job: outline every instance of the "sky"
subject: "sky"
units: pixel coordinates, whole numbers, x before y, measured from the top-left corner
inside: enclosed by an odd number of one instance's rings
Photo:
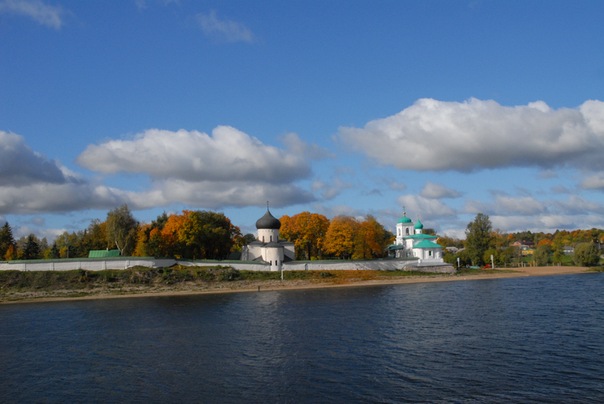
[[[466,226],[479,213],[489,215],[494,228],[503,232],[604,228],[604,2],[597,0],[408,0],[200,1],[179,0],[0,0],[0,223],[9,222],[16,238],[32,233],[50,240],[62,233],[83,230],[95,219],[105,220],[108,211],[126,203],[137,220],[149,223],[163,213],[180,213],[183,209],[221,211],[245,233],[255,233],[255,221],[264,214],[268,200],[275,217],[309,211],[332,218],[338,215],[373,216],[392,232],[403,213],[446,236],[464,238]]]

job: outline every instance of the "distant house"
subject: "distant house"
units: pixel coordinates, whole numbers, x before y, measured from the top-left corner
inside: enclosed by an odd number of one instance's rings
[[[115,257],[119,257],[120,255],[120,250],[116,249],[115,250],[111,250],[105,249],[107,250],[90,250],[89,253],[88,258],[102,258]]]
[[[574,247],[570,246],[564,246],[562,250],[564,255],[570,255],[574,254]]]

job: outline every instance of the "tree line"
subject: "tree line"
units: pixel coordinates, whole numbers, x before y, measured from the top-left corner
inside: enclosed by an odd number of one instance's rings
[[[0,260],[30,259],[86,258],[91,250],[118,249],[123,256],[140,256],[167,257],[183,259],[217,259],[235,258],[244,246],[255,240],[254,234],[243,234],[224,214],[210,211],[185,210],[178,214],[162,214],[150,223],[140,223],[133,216],[127,205],[123,205],[108,212],[105,222],[95,218],[85,230],[62,233],[51,243],[32,234],[15,241],[8,221],[0,229]],[[331,258],[354,259],[365,259],[382,257],[394,237],[371,215],[361,220],[348,216],[338,216],[330,220],[323,215],[307,212],[295,215],[281,217],[281,237],[296,244],[297,259],[327,259]]]
[[[10,223],[6,222],[0,229],[0,260],[30,259],[80,258],[88,256],[90,250],[118,249],[123,256],[146,256],[191,259],[221,259],[235,258],[244,246],[255,240],[254,234],[243,234],[224,214],[210,211],[185,210],[178,214],[162,214],[150,223],[140,223],[133,216],[127,205],[123,205],[108,212],[105,221],[94,219],[85,230],[62,233],[51,243],[32,234],[14,240]],[[535,265],[574,263],[581,266],[599,264],[601,246],[604,242],[604,230],[597,229],[568,231],[564,230],[548,233],[526,231],[513,233],[504,233],[494,229],[488,216],[480,213],[467,226],[465,240],[442,236],[437,241],[444,249],[444,261],[454,264],[483,266],[491,263],[491,255],[496,266],[516,265],[526,261],[519,248],[513,245],[517,242],[531,247],[532,254],[530,258]],[[294,243],[298,260],[330,259],[371,259],[384,257],[388,246],[394,242],[394,235],[370,215],[361,219],[343,215],[329,219],[324,215],[308,212],[302,212],[292,216],[285,215],[280,218],[281,224],[280,234],[282,238]],[[575,250],[570,257],[567,251],[568,246]],[[424,232],[434,233],[430,228]],[[452,250],[446,247],[457,247]]]
[[[468,265],[483,266],[491,263],[491,255],[496,266],[502,266],[519,265],[528,261],[533,264],[540,266],[552,264],[566,264],[573,263],[580,266],[589,266],[598,265],[600,261],[601,247],[604,242],[604,230],[594,228],[587,230],[558,230],[552,233],[524,231],[513,233],[504,233],[494,229],[488,215],[480,213],[466,227],[466,239],[462,240],[446,237],[440,237],[437,242],[445,248],[444,260],[455,265],[458,261],[463,266]],[[455,252],[449,252],[446,247],[456,247],[461,250]],[[522,248],[526,248],[525,253],[530,253],[527,257],[523,255]]]

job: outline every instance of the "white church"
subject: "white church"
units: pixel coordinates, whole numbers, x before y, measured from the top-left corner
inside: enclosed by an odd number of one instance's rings
[[[436,243],[436,236],[423,233],[423,225],[419,219],[415,223],[408,217],[407,216],[405,210],[396,225],[396,236],[395,243],[389,247],[389,253],[394,255],[397,258],[417,258],[420,265],[443,263],[443,259],[442,246]]]
[[[279,231],[281,226],[281,222],[271,214],[267,205],[267,212],[256,222],[257,234],[257,239],[243,248],[241,260],[252,261],[260,261],[269,264],[270,271],[281,271],[284,262],[295,260],[295,250],[294,243],[284,240],[279,239]]]

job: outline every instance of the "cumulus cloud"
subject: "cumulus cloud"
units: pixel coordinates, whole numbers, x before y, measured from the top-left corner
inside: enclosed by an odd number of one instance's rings
[[[439,184],[428,182],[421,191],[420,195],[425,198],[431,199],[452,198],[457,198],[461,196],[461,195],[458,191],[451,189]]]
[[[121,172],[146,174],[155,179],[177,179],[194,182],[201,181],[231,182],[240,181],[275,183],[286,183],[308,177],[311,172],[310,167],[300,154],[266,145],[257,139],[229,126],[219,126],[209,135],[203,132],[180,130],[175,132],[156,129],[147,130],[131,140],[112,140],[102,144],[89,146],[78,158],[79,164],[94,171],[111,174]]]
[[[293,183],[311,176],[311,169],[305,158],[315,148],[304,144],[295,134],[285,136],[286,149],[282,149],[264,144],[257,139],[229,126],[218,126],[210,135],[201,132],[184,130],[174,131],[151,129],[137,135],[132,140],[111,140],[99,145],[90,145],[78,158],[79,164],[94,171],[107,174],[128,173],[148,175],[152,179],[153,189],[129,195],[133,207],[144,208],[168,205],[175,202],[208,208],[214,208],[262,205],[270,199],[272,206],[284,206],[315,201],[314,195]]]
[[[196,20],[203,33],[207,36],[225,42],[243,42],[250,43],[254,42],[254,35],[251,30],[241,23],[231,20],[219,18],[214,10],[207,13],[200,13],[195,16]]]
[[[209,209],[216,209],[228,207],[262,206],[270,199],[271,206],[278,207],[311,202],[315,200],[314,196],[310,193],[293,184],[279,184],[236,182],[215,182],[205,181],[195,182],[174,179],[167,181],[160,181],[156,183],[153,189],[127,195],[131,205],[138,209],[150,208],[160,206],[164,206],[174,203],[182,203],[193,206],[202,206]]]
[[[46,183],[61,184],[69,182],[80,182],[76,175],[60,165],[58,162],[50,160],[38,153],[34,151],[25,144],[24,138],[16,134],[2,131],[0,131],[0,186],[9,186],[22,187],[37,183]]]
[[[527,196],[515,197],[504,195],[496,195],[494,209],[499,214],[509,214],[532,215],[540,214],[547,211],[546,205],[543,202],[539,201],[532,197]]]
[[[362,128],[341,127],[336,137],[354,150],[360,151],[383,165],[390,165],[400,169],[419,170],[452,170],[464,172],[480,169],[520,166],[535,166],[545,168],[566,165],[594,168],[604,168],[604,162],[601,158],[604,148],[604,102],[591,100],[574,109],[564,108],[554,110],[541,101],[513,107],[503,106],[494,101],[471,99],[465,102],[445,102],[432,99],[420,99],[410,107],[390,117],[369,122]]]
[[[425,197],[416,195],[404,195],[398,198],[398,204],[405,207],[405,210],[420,218],[429,218],[431,221],[439,218],[446,218],[450,219],[451,217],[456,215],[456,212],[451,208],[440,201],[435,199],[429,199]]]
[[[63,24],[64,11],[61,7],[49,5],[39,0],[0,0],[0,13],[6,13],[28,17],[40,24],[57,30],[61,28]]]
[[[76,211],[86,209],[101,209],[112,208],[129,201],[126,193],[116,189],[103,186],[96,186],[86,183],[65,183],[61,184],[51,183],[34,183],[29,185],[19,186],[0,186],[0,214],[23,214]]]
[[[591,189],[604,190],[604,173],[596,173],[598,174],[591,175],[583,179],[581,183],[581,187],[585,189]]]
[[[72,211],[85,209],[104,208],[113,207],[128,201],[128,193],[104,186],[91,184],[57,162],[49,159],[27,146],[22,136],[0,130],[0,214],[23,214]]]

